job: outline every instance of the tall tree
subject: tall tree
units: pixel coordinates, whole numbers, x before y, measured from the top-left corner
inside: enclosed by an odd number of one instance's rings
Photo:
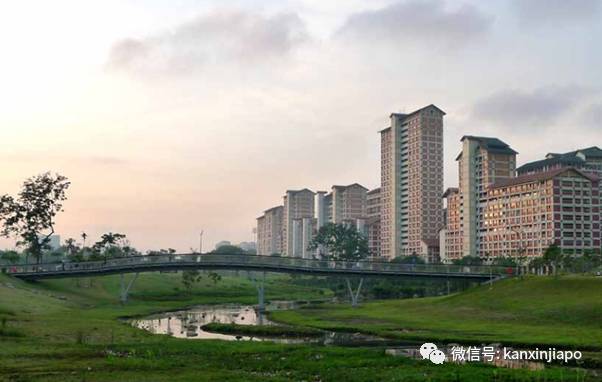
[[[76,243],[75,239],[71,238],[69,238],[65,240],[65,243],[64,248],[67,255],[68,256],[72,256],[76,254],[80,249]]]
[[[55,217],[58,213],[63,211],[62,205],[66,199],[66,192],[70,185],[67,178],[58,174],[53,175],[47,172],[28,179],[24,182],[21,190],[16,198],[7,194],[0,196],[0,220],[2,224],[0,235],[6,237],[17,236],[17,245],[25,248],[28,253],[34,256],[39,264],[44,250],[49,248],[50,237],[54,234]]]
[[[328,223],[320,228],[317,234],[309,245],[309,249],[314,250],[322,246],[328,251],[328,258],[335,260],[356,261],[367,257],[369,252],[368,247],[368,243],[366,237],[351,226],[343,224]]]
[[[556,244],[551,244],[545,251],[543,256],[543,260],[552,267],[554,275],[557,275],[557,269],[559,265],[563,260],[564,256],[560,247]]]

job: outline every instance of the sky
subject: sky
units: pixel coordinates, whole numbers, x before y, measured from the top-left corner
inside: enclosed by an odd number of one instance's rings
[[[64,211],[58,216],[56,230],[64,239],[86,232],[93,241],[106,231],[126,233],[133,246],[143,251],[171,247],[183,252],[199,246],[199,231],[204,229],[203,250],[211,249],[218,240],[251,241],[256,219],[264,210],[280,204],[286,189],[329,190],[332,185],[358,182],[371,189],[380,184],[380,144],[378,131],[386,127],[391,112],[409,112],[432,103],[445,111],[445,186],[457,186],[457,156],[462,135],[496,136],[519,152],[518,164],[541,158],[548,152],[561,152],[602,144],[602,0],[494,0],[490,1],[384,0],[298,0],[228,1],[172,0],[36,1],[0,2],[0,193],[15,194],[25,178],[47,171],[58,172],[72,181]]]

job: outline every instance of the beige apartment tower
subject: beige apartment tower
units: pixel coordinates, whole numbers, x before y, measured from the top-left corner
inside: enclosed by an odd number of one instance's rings
[[[370,257],[375,258],[379,258],[381,255],[381,228],[380,224],[381,214],[381,203],[380,188],[377,188],[367,192],[367,212],[366,229],[368,241],[368,246],[370,253]]]
[[[257,218],[257,254],[268,256],[277,253],[282,253],[282,244],[283,206],[277,206],[265,211],[263,215]]]
[[[283,199],[283,222],[282,233],[283,241],[282,256],[301,257],[305,251],[304,244],[308,240],[304,240],[304,233],[308,230],[307,226],[314,217],[315,193],[306,188],[301,190],[288,190]],[[306,229],[303,228],[305,222]]]
[[[332,186],[331,199],[331,215],[333,223],[340,223],[352,221],[365,218],[367,213],[367,195],[368,189],[357,183],[345,186],[336,185]]]
[[[430,262],[438,261],[439,231],[443,224],[443,209],[441,197],[443,190],[443,117],[446,113],[434,105],[430,105],[408,114],[394,113],[390,115],[391,126],[381,131],[381,220],[380,224],[381,236],[381,255],[390,259],[397,256],[420,255]]]
[[[516,153],[509,145],[497,138],[472,136],[465,136],[461,139],[462,145],[462,151],[457,157],[459,168],[459,195],[449,195],[448,202],[448,216],[458,214],[458,207],[461,225],[457,226],[460,230],[462,254],[457,252],[457,248],[446,248],[446,256],[452,259],[467,256],[478,256],[478,226],[483,217],[479,205],[481,200],[486,196],[489,186],[497,182],[506,180],[514,177],[516,169]],[[453,237],[458,235],[456,228],[448,229],[448,236]],[[453,200],[453,196],[459,196],[459,203]],[[450,223],[454,222],[453,218]]]

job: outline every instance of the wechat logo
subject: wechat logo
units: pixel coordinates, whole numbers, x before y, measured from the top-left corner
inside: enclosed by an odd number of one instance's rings
[[[420,353],[423,359],[428,359],[435,364],[441,364],[445,362],[446,357],[444,353],[438,349],[436,345],[432,343],[424,343],[420,348]]]

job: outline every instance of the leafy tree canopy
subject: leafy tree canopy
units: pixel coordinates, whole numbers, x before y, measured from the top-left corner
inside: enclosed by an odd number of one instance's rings
[[[53,175],[48,172],[30,178],[25,181],[19,194],[15,197],[5,194],[0,197],[0,220],[2,224],[0,235],[6,237],[17,236],[17,245],[26,248],[27,253],[35,257],[38,262],[41,260],[44,250],[49,248],[50,237],[54,232],[55,217],[58,213],[63,211],[62,205],[66,199],[66,192],[70,185],[67,178],[59,174]]]
[[[467,266],[476,265],[482,265],[483,263],[483,259],[477,256],[465,256],[464,258],[458,259],[453,260],[453,264],[458,265],[469,265]]]
[[[369,252],[368,247],[368,243],[366,237],[351,226],[343,224],[328,223],[321,227],[316,235],[309,245],[309,249],[315,250],[322,246],[327,250],[328,254],[326,257],[334,260],[357,261],[366,258]]]
[[[243,249],[237,246],[233,245],[222,245],[213,251],[213,253],[220,254],[242,254],[246,253]]]

